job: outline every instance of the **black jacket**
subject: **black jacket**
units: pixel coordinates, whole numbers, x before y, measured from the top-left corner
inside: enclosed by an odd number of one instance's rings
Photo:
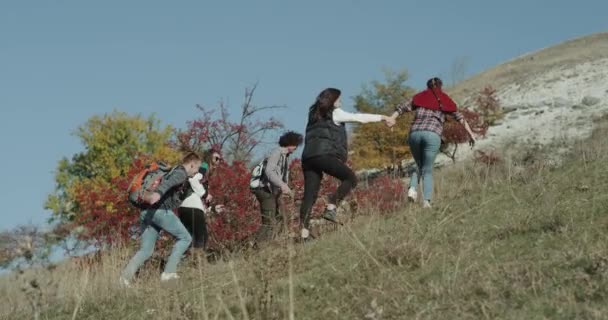
[[[305,144],[302,156],[303,161],[312,158],[322,156],[333,156],[346,162],[348,153],[346,128],[344,124],[336,125],[331,115],[327,118],[316,120],[313,115],[316,107],[312,106],[309,111],[308,121],[306,129]]]

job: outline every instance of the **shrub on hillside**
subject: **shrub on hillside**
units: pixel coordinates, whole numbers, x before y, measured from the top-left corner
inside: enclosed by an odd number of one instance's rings
[[[83,213],[75,223],[81,231],[77,234],[80,239],[101,243],[114,243],[131,239],[139,233],[139,210],[129,203],[126,196],[126,190],[133,176],[142,169],[147,162],[146,157],[139,157],[126,176],[115,178],[112,184],[91,185],[88,191],[77,193]],[[217,248],[232,248],[255,233],[259,227],[260,217],[258,204],[249,187],[250,172],[242,161],[219,166],[210,178],[210,192],[214,197],[214,203],[225,205],[225,211],[211,216],[208,220],[208,227],[210,235],[210,246]],[[394,209],[399,205],[403,191],[403,186],[400,180],[384,176],[376,179],[366,187],[360,187],[355,190],[349,199],[355,202],[359,211],[363,209],[379,209],[383,212]],[[294,159],[289,166],[291,176],[290,185],[294,193],[294,198],[282,198],[282,209],[292,228],[296,228],[299,222],[299,207],[303,196],[304,182],[300,159]],[[322,182],[318,200],[313,209],[313,217],[317,219],[326,203],[325,196],[335,191],[338,183],[333,177],[325,176]]]
[[[139,222],[140,211],[129,203],[126,191],[132,179],[151,159],[145,156],[138,156],[126,175],[115,178],[109,183],[93,180],[85,188],[77,189],[76,198],[80,204],[81,213],[73,223],[73,230],[77,230],[76,235],[79,239],[99,244],[113,244],[135,238],[140,232]],[[258,204],[249,187],[250,171],[243,162],[236,161],[230,164],[224,164],[215,169],[210,178],[210,192],[214,199],[214,203],[225,205],[225,212],[211,215],[208,220],[208,227],[210,235],[210,246],[217,248],[229,248],[237,245],[255,233],[259,227],[260,217]],[[384,177],[375,180],[366,187],[358,187],[349,199],[357,202],[357,209],[378,208],[384,211],[396,208],[403,193],[400,181]],[[282,209],[292,227],[296,228],[299,222],[299,208],[304,190],[304,182],[300,159],[295,159],[290,164],[290,185],[294,193],[294,198],[282,198]],[[338,184],[336,179],[325,176],[322,182],[318,200],[313,209],[314,218],[320,215],[326,202],[325,196],[335,191]]]
[[[475,99],[476,107],[481,116],[482,120],[487,126],[491,126],[504,117],[504,114],[501,106],[499,100],[496,95],[497,90],[490,86],[486,86],[486,87],[479,91]]]
[[[463,126],[449,117],[445,123],[442,138],[442,142],[441,151],[454,161],[455,161],[455,155],[459,144],[465,143],[469,141],[469,135]],[[459,110],[463,115],[474,133],[479,136],[483,137],[486,135],[488,128],[488,124],[483,119],[480,114],[472,110],[463,108]]]

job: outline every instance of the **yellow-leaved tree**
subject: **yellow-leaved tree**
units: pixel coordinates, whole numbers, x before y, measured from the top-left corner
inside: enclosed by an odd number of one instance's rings
[[[357,169],[380,168],[399,163],[410,155],[406,140],[412,118],[411,114],[406,114],[398,118],[397,124],[392,130],[387,128],[384,123],[365,124],[356,126],[353,131],[351,146],[353,163]],[[365,86],[360,94],[354,97],[357,112],[384,114],[389,115],[393,113],[397,104],[404,102],[408,102],[415,93],[414,89],[405,85],[409,75],[404,70],[397,72],[385,71],[385,82],[373,81],[370,86]]]
[[[54,192],[49,195],[45,204],[45,209],[50,209],[53,214],[53,219],[61,221],[71,221],[78,213],[79,201],[76,195],[84,190],[91,190],[92,186],[101,186],[110,184],[113,179],[128,172],[135,158],[140,155],[144,155],[152,159],[175,163],[179,158],[179,153],[171,147],[170,142],[173,135],[173,129],[169,126],[161,126],[160,121],[153,116],[145,117],[138,115],[132,116],[123,112],[113,111],[112,113],[92,117],[74,133],[80,140],[85,150],[75,154],[70,159],[64,158],[59,161],[55,174],[55,180],[56,186]],[[114,204],[108,203],[104,206],[113,206]]]

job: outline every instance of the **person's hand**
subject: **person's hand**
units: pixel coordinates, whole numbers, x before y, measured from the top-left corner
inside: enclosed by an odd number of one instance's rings
[[[161,196],[159,193],[155,192],[149,195],[148,194],[146,201],[150,204],[152,205],[156,203],[160,200]]]
[[[293,193],[292,191],[287,184],[283,184],[282,186],[281,184],[281,192],[285,195],[291,196]]]
[[[468,142],[470,147],[473,148],[476,142],[475,138],[472,136],[471,136]]]
[[[214,207],[214,211],[219,214],[219,213],[223,213],[225,209],[225,206],[220,204],[219,204]]]
[[[391,128],[396,124],[396,119],[392,117],[385,116],[384,115],[383,120],[388,127]]]
[[[206,203],[211,203],[213,199],[213,197],[209,194],[208,194],[205,199]]]

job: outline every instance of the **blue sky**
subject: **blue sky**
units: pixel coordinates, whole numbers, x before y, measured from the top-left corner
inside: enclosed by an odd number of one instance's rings
[[[383,78],[382,68],[410,71],[410,85],[419,88],[432,75],[448,76],[452,62],[459,57],[468,57],[467,76],[519,55],[575,37],[608,30],[608,1],[525,1],[521,0],[501,1],[365,1],[361,0],[291,1],[44,1],[2,0],[0,4],[0,145],[3,150],[0,165],[4,172],[0,192],[3,208],[0,230],[26,223],[42,223],[50,214],[42,209],[46,196],[54,187],[53,172],[59,159],[83,150],[81,144],[71,133],[90,117],[117,109],[131,113],[156,114],[166,123],[179,127],[198,116],[194,104],[212,106],[222,99],[238,108],[245,87],[259,81],[255,102],[260,105],[285,105],[289,108],[273,114],[295,130],[303,131],[306,110],[321,89],[330,86],[342,89],[347,110],[363,84]]]

